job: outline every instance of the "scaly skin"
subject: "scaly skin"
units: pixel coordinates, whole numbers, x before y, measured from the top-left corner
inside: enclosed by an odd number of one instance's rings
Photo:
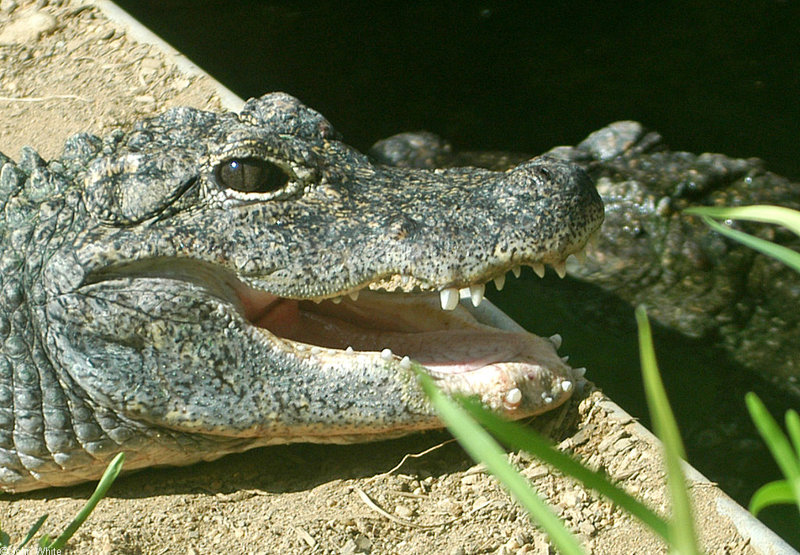
[[[552,342],[530,334],[501,331],[479,323],[453,296],[469,287],[475,303],[481,301],[483,284],[522,264],[552,264],[561,271],[567,255],[579,253],[603,220],[603,206],[590,179],[577,166],[550,158],[531,159],[504,173],[466,167],[435,171],[382,167],[341,142],[328,121],[286,94],[273,94],[249,102],[241,113],[214,114],[181,107],[103,139],[83,134],[68,140],[62,158],[47,163],[28,148],[17,165],[0,155],[0,486],[13,492],[96,479],[116,452],[126,451],[128,470],[155,464],[186,464],[261,445],[298,441],[347,442],[384,438],[440,425],[417,385],[409,360],[421,362],[447,392],[477,395],[490,406],[515,418],[556,407],[570,395],[577,374],[560,359]]]
[[[590,252],[586,264],[569,266],[570,275],[598,286],[634,306],[646,302],[649,315],[664,326],[693,338],[702,338],[705,345],[721,347],[734,362],[772,381],[778,387],[800,397],[800,275],[780,262],[712,232],[698,218],[684,215],[681,210],[694,205],[729,206],[768,204],[800,209],[800,184],[765,170],[760,160],[731,158],[721,154],[669,151],[659,135],[635,122],[621,121],[596,131],[575,147],[557,147],[547,154],[581,165],[595,181],[606,208],[606,218],[595,249]],[[419,168],[449,167],[466,164],[503,170],[529,157],[523,154],[455,152],[443,138],[425,132],[400,134],[378,142],[369,153],[384,163]],[[736,223],[737,227],[796,250],[800,244],[796,236],[777,226]],[[577,321],[591,322],[595,326],[614,325],[614,316],[601,303],[582,303]]]

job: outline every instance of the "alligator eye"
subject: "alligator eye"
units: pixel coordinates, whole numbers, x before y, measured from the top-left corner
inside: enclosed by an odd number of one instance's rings
[[[290,177],[284,169],[277,165],[258,158],[249,157],[245,158],[234,158],[225,160],[216,167],[216,175],[218,182],[227,188],[244,193],[266,193],[273,192],[282,188],[286,185]]]

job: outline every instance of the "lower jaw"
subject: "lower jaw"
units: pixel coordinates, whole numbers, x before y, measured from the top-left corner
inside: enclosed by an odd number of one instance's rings
[[[478,396],[490,408],[503,411],[510,417],[517,418],[550,410],[568,398],[580,373],[571,369],[557,353],[559,338],[544,339],[527,332],[486,300],[476,309],[467,297],[455,310],[443,311],[436,295],[410,295],[398,298],[395,294],[366,292],[356,301],[345,299],[336,304],[326,300],[318,305],[310,301],[276,300],[271,303],[267,312],[253,322],[287,341],[287,346],[300,356],[321,357],[318,362],[327,366],[349,365],[353,356],[366,357],[378,366],[396,366],[398,370],[408,369],[412,360],[421,364],[445,392]]]

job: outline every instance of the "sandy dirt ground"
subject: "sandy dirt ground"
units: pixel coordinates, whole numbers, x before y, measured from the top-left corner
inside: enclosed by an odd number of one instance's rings
[[[68,551],[76,553],[340,553],[545,554],[554,552],[544,537],[482,466],[477,466],[443,431],[365,445],[343,446],[296,445],[265,448],[186,468],[151,469],[121,477],[69,544]],[[80,130],[102,134],[177,104],[219,110],[220,102],[209,79],[184,75],[155,48],[135,42],[89,2],[1,1],[0,6],[0,150],[15,159],[22,145],[32,145],[46,158],[58,157],[64,138]],[[587,383],[570,404],[532,423],[562,448],[616,478],[625,488],[663,513],[668,512],[659,457],[654,443],[637,432],[635,423],[611,410],[601,394]],[[612,505],[522,453],[509,455],[590,552],[603,554],[666,553],[658,539]],[[0,526],[18,542],[41,514],[51,514],[43,531],[59,533],[88,497],[95,486],[87,485],[0,497]],[[702,480],[691,484],[704,543],[710,553],[756,553],[716,511],[720,491]]]

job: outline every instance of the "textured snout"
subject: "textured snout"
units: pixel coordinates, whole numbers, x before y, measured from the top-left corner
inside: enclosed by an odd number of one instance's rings
[[[599,230],[604,218],[603,203],[590,177],[579,166],[549,157],[538,157],[517,166],[506,173],[506,178],[497,182],[495,196],[507,211],[506,225],[511,229],[523,230],[525,235],[525,245],[536,250],[536,258],[545,263],[555,263],[583,248],[589,238]]]

